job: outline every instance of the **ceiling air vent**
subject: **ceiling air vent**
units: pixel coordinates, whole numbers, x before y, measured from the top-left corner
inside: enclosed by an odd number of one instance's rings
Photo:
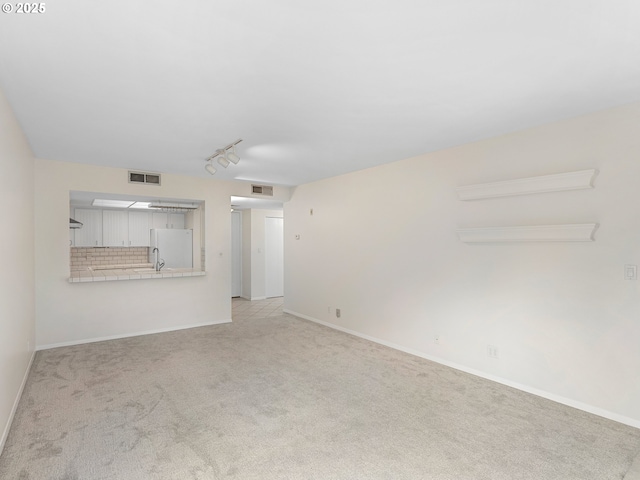
[[[252,194],[262,195],[269,196],[273,196],[273,186],[259,185],[252,185]]]
[[[132,183],[146,184],[155,185],[161,185],[161,178],[160,174],[155,173],[151,173],[128,171],[129,178],[129,182]]]

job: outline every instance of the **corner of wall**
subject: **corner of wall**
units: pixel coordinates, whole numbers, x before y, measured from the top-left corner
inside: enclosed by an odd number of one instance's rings
[[[4,210],[3,218],[5,225],[10,226],[0,231],[5,257],[0,275],[0,329],[5,333],[0,336],[0,423],[3,433],[0,443],[0,448],[4,443],[27,377],[35,349],[35,229],[34,222],[35,166],[34,155],[4,94],[0,91],[0,174],[0,204],[14,207]]]

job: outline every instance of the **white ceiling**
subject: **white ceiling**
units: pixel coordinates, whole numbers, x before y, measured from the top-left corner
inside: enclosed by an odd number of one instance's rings
[[[218,149],[240,138],[240,164],[218,169],[216,177],[283,185],[296,185],[622,104],[640,101],[640,0],[330,0],[299,2],[292,0],[192,0],[188,2],[124,0],[89,2],[85,0],[54,0],[42,14],[0,14],[0,85],[9,99],[37,157],[206,177],[205,159]]]

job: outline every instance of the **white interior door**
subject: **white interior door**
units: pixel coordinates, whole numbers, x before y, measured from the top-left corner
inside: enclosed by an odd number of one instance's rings
[[[283,218],[267,217],[265,221],[265,259],[266,263],[265,276],[266,283],[265,288],[266,297],[279,297],[284,295],[284,284],[283,280],[284,274],[284,243]]]
[[[231,221],[232,243],[231,247],[232,267],[232,280],[231,291],[232,297],[238,297],[242,295],[242,221],[240,212],[231,212]]]

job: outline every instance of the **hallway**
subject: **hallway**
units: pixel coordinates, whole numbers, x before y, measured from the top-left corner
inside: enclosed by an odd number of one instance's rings
[[[277,297],[260,300],[251,301],[240,297],[234,297],[232,300],[232,321],[255,319],[278,316],[283,315],[283,297]]]

